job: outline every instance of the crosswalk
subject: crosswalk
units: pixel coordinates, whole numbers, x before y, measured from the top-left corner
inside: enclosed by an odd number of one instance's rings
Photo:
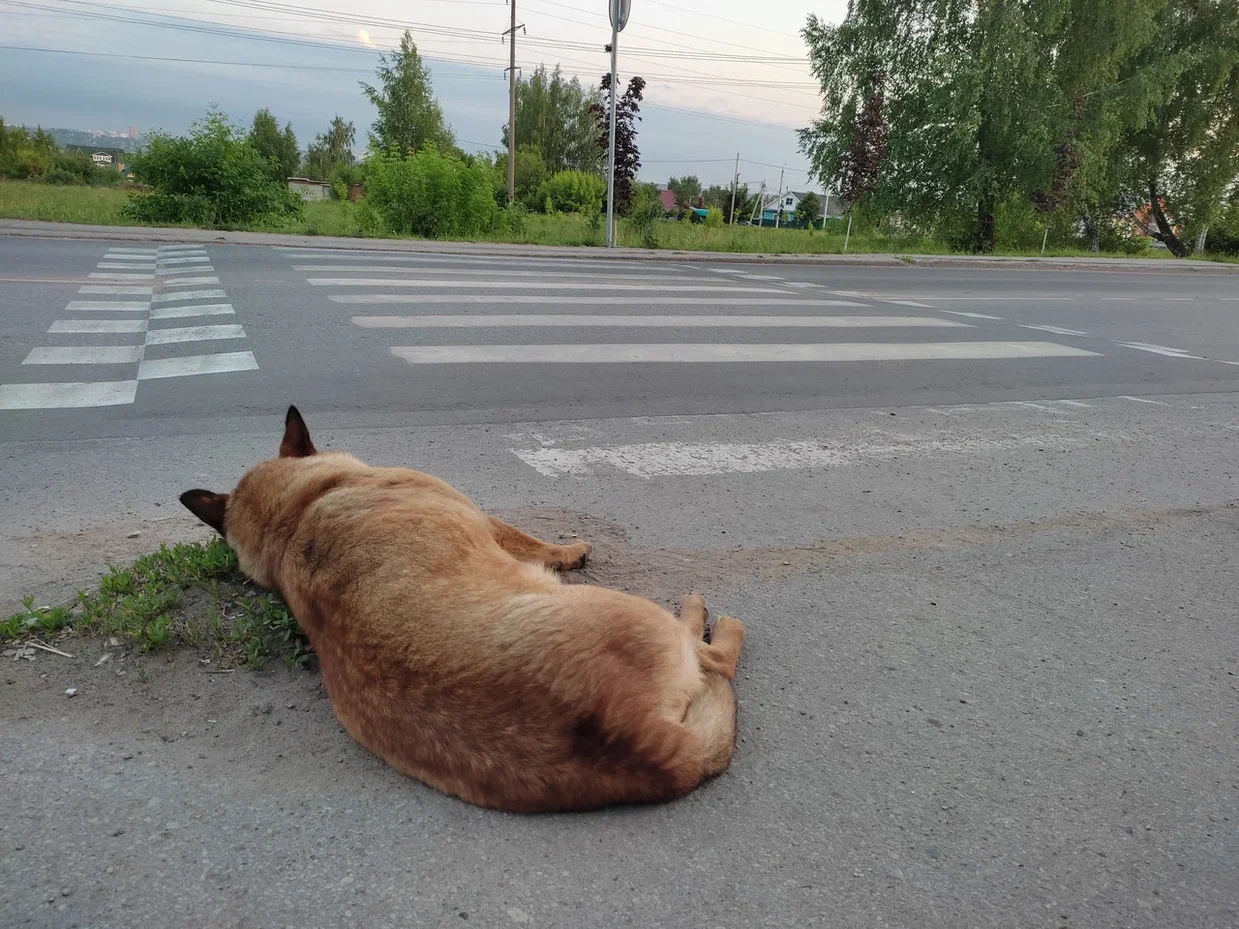
[[[64,318],[54,319],[46,333],[46,344],[33,347],[21,363],[21,372],[29,376],[24,382],[0,384],[0,410],[30,410],[116,406],[135,403],[140,385],[146,381],[258,369],[254,353],[241,347],[247,335],[242,325],[234,322],[193,323],[200,318],[235,317],[235,311],[219,281],[205,248],[194,245],[120,246],[109,248],[78,292],[79,298],[67,302]],[[204,353],[198,343],[208,343],[212,350]]]
[[[1019,360],[1039,358],[1086,358],[1100,353],[1050,340],[991,341],[978,338],[973,314],[950,316],[916,301],[884,299],[881,304],[865,295],[796,287],[776,275],[736,271],[724,276],[670,263],[456,255],[288,248],[282,250],[309,286],[346,311],[359,329],[390,333],[389,353],[411,365],[677,364]],[[892,312],[892,302],[913,309]],[[535,335],[543,341],[529,342],[524,335]]]

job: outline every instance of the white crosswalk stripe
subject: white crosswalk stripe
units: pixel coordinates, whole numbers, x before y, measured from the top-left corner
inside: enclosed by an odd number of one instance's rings
[[[152,249],[110,248],[88,278],[100,282],[82,285],[78,295],[88,298],[69,301],[64,312],[79,315],[53,320],[46,334],[52,344],[32,347],[19,366],[21,372],[65,373],[63,380],[0,384],[0,410],[76,409],[127,405],[141,400],[140,383],[147,380],[247,372],[259,369],[253,351],[241,350],[236,343],[248,338],[244,327],[237,323],[164,325],[164,320],[192,320],[196,317],[236,317],[232,303],[187,301],[216,300],[227,296],[224,288],[188,290],[179,288],[219,283],[218,276],[199,273],[214,270],[202,246],[161,246]],[[220,350],[203,354],[197,343],[217,343]],[[93,370],[107,371],[106,379],[91,376]]]
[[[311,287],[326,290],[329,301],[360,312],[350,318],[359,329],[407,334],[388,351],[415,366],[471,365],[746,364],[829,364],[976,362],[1095,358],[1102,352],[1058,342],[984,338],[977,328],[1005,322],[976,312],[952,316],[909,295],[834,291],[755,270],[713,269],[714,275],[691,275],[681,266],[650,264],[639,267],[622,262],[542,259],[532,269],[524,256],[388,255],[368,251],[288,249],[285,256]],[[891,303],[912,309],[897,316],[880,310]],[[530,330],[540,330],[538,343],[519,337]],[[882,333],[881,341],[858,338],[865,332]],[[614,341],[585,336],[608,330]],[[389,305],[404,312],[378,316]],[[788,339],[797,329],[800,340]]]

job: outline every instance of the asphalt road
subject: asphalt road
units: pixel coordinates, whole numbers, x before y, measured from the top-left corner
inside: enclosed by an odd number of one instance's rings
[[[313,674],[204,675],[192,656],[147,660],[141,679],[51,656],[3,668],[0,751],[9,808],[0,822],[0,925],[50,926],[865,926],[1228,927],[1239,924],[1239,635],[1236,631],[1239,440],[1239,277],[1224,275],[623,262],[0,237],[0,450],[6,487],[0,503],[0,600],[56,599],[112,561],[202,532],[174,501],[187,486],[229,487],[249,464],[274,452],[283,408],[297,402],[321,444],[434,472],[537,533],[578,533],[597,542],[596,579],[667,601],[694,587],[750,629],[738,684],[742,740],[730,772],[680,804],[579,816],[522,818],[474,810],[391,774],[338,731]]]

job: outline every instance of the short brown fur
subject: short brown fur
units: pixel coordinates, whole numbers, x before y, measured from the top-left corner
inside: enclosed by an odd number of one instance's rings
[[[290,407],[280,456],[248,471],[230,496],[190,491],[181,501],[224,534],[248,577],[281,592],[314,646],[337,717],[352,736],[403,773],[480,806],[520,812],[590,809],[618,803],[665,801],[684,795],[728,767],[734,745],[736,709],[731,682],[744,638],[744,626],[728,616],[718,619],[708,645],[703,639],[707,614],[700,596],[686,596],[679,619],[648,600],[595,586],[562,584],[555,571],[584,565],[590,545],[550,545],[486,515],[466,497],[433,476],[406,469],[369,467],[348,454],[316,452],[300,414]]]

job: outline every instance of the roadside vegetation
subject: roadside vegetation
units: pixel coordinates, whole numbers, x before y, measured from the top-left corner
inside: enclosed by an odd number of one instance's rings
[[[46,131],[0,126],[0,178],[27,183],[0,183],[0,216],[75,222],[174,225],[356,237],[401,237],[585,246],[602,244],[606,191],[603,154],[610,144],[609,108],[615,96],[615,203],[621,244],[647,248],[776,254],[862,252],[1239,257],[1239,0],[1117,2],[1100,15],[1095,0],[1030,0],[1017,5],[964,2],[922,10],[918,5],[854,4],[838,25],[809,16],[802,33],[823,100],[821,115],[798,136],[825,196],[702,184],[696,176],[671,177],[665,187],[639,181],[638,133],[646,82],[640,75],[613,89],[606,74],[594,88],[542,66],[518,81],[515,126],[502,126],[502,144],[514,143],[511,192],[507,151],[472,153],[462,150],[431,85],[431,75],[409,32],[379,61],[374,82],[359,88],[378,112],[358,161],[356,127],[337,115],[302,153],[291,125],[260,108],[246,130],[213,108],[183,136],[154,132],[121,176],[93,167],[88,156],[59,151]],[[305,202],[289,188],[290,175],[315,181],[331,199]]]
[[[72,602],[56,606],[39,606],[29,597],[21,610],[0,623],[0,645],[17,650],[30,643],[64,649],[64,643],[73,637],[92,636],[113,639],[140,652],[150,652],[173,646],[193,646],[206,654],[215,666],[259,668],[272,659],[280,659],[292,669],[307,662],[306,641],[289,610],[278,596],[251,586],[239,571],[234,552],[220,539],[203,544],[178,544],[139,558],[129,567],[113,567],[101,579],[97,590],[80,592]]]

